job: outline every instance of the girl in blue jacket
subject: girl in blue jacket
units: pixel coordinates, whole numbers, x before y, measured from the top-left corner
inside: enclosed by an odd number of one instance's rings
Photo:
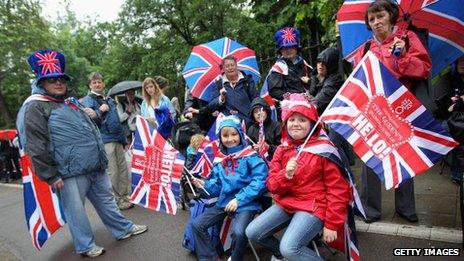
[[[243,258],[248,240],[245,234],[245,230],[247,226],[252,220],[256,212],[260,210],[260,203],[256,200],[266,191],[265,182],[268,172],[267,166],[257,153],[246,143],[244,135],[240,125],[240,120],[235,116],[228,116],[219,123],[220,151],[214,161],[213,168],[207,180],[193,179],[193,183],[200,188],[202,187],[211,194],[211,197],[219,197],[214,207],[206,209],[204,213],[197,217],[192,224],[192,228],[196,246],[196,253],[199,260],[218,260],[218,255],[214,247],[211,243],[208,228],[222,222],[228,214],[233,216],[232,230],[232,254],[229,260],[243,260]]]

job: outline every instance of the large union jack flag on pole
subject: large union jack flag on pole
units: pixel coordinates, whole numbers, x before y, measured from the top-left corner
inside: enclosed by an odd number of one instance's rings
[[[182,173],[184,162],[183,156],[176,150],[153,128],[148,123],[143,117],[137,117],[136,122],[137,129],[135,133],[132,152],[132,189],[131,202],[156,211],[165,212],[172,215],[176,214],[177,208],[177,201],[180,200],[180,180]]]
[[[52,190],[50,186],[45,182],[39,179],[34,170],[31,159],[24,151],[20,143],[20,160],[22,171],[24,206],[27,226],[32,239],[33,245],[39,250],[42,248],[48,238],[66,223],[62,209],[57,196]]]
[[[206,101],[210,101],[212,99],[211,94],[215,87],[215,82],[221,74],[222,70],[220,66],[224,57],[232,55],[237,61],[238,70],[243,71],[247,74],[252,75],[255,82],[259,81],[260,75],[257,62],[254,51],[226,37],[203,44],[194,46],[185,66],[182,72],[182,74],[193,97],[199,98]]]
[[[328,106],[325,112],[321,115],[321,119],[330,125],[332,129],[339,133],[353,145],[354,150],[358,155],[379,177],[385,184],[386,188],[398,187],[401,182],[420,174],[431,167],[448,152],[458,145],[425,108],[379,61],[372,53],[368,52],[355,69]]]

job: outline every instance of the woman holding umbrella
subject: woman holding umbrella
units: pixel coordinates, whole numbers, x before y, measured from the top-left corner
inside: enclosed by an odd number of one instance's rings
[[[176,115],[176,111],[168,97],[163,94],[162,93],[158,85],[154,79],[150,77],[146,77],[142,84],[142,92],[144,99],[141,106],[141,116],[147,119],[148,122],[153,125],[164,138],[169,138],[171,130],[175,122]]]
[[[402,30],[395,25],[399,16],[399,9],[397,5],[391,1],[387,0],[377,0],[369,5],[365,13],[365,22],[368,29],[373,31],[373,37],[354,55],[354,65],[355,67],[367,51],[371,51],[394,75],[397,79],[416,95],[419,88],[427,88],[421,85],[428,77],[431,69],[431,59],[427,51],[415,33],[411,31]],[[369,223],[379,220],[381,215],[381,184],[376,174],[369,167],[363,166],[362,177],[363,183],[361,197],[362,203],[367,217],[366,222]],[[410,222],[418,222],[415,206],[413,178],[411,179],[395,190],[395,208],[397,214]]]
[[[140,115],[140,105],[136,99],[135,90],[131,89],[126,91],[124,97],[117,97],[118,104],[117,105],[117,109],[120,122],[123,126],[124,132],[130,144],[132,140],[132,134],[136,129],[136,119],[137,115]]]
[[[218,81],[216,81],[216,87],[212,94],[213,100],[207,105],[211,112],[217,111],[222,113],[227,116],[232,115],[238,116],[242,121],[244,120],[247,124],[252,122],[248,116],[251,107],[251,103],[254,98],[258,97],[258,92],[255,86],[255,83],[251,75],[248,75],[238,69],[237,60],[234,56],[230,55],[223,58],[221,66],[223,73]]]

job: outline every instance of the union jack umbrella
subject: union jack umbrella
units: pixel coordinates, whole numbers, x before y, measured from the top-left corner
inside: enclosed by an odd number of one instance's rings
[[[412,24],[419,28],[426,28],[429,32],[428,47],[432,60],[432,76],[436,75],[445,67],[453,62],[464,54],[464,8],[462,8],[463,0],[396,0],[400,8],[400,16],[398,20],[398,26],[406,29],[408,19],[411,19]],[[364,19],[365,11],[373,0],[346,0],[337,13],[337,23],[339,28],[344,59],[351,60],[353,55],[366,41],[372,37],[372,32],[367,30]]]
[[[4,130],[0,130],[0,139],[8,140],[12,140],[16,137],[17,133],[18,132],[14,129],[6,129]]]
[[[353,145],[353,149],[364,162],[378,175],[380,180],[384,182],[387,189],[399,186],[402,182],[420,174],[431,167],[452,149],[458,145],[425,108],[379,61],[369,50],[338,92],[321,116],[321,120],[330,125],[333,130],[339,133],[349,142]]]
[[[135,133],[132,152],[132,187],[133,191],[130,200],[131,202],[156,211],[165,212],[172,215],[176,214],[177,208],[177,201],[180,200],[180,179],[182,174],[184,162],[183,156],[176,150],[153,128],[148,123],[144,118],[138,116],[136,120],[137,129]]]
[[[258,66],[254,51],[226,37],[220,39],[193,47],[192,51],[183,70],[182,74],[193,97],[199,98],[206,101],[210,101],[212,99],[211,94],[215,87],[215,82],[221,74],[222,71],[220,67],[223,58],[230,55],[234,56],[237,61],[238,69],[252,76],[255,82],[259,81],[260,75]]]

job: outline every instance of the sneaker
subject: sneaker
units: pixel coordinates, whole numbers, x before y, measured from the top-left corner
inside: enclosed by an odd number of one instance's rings
[[[134,207],[134,204],[131,203],[126,201],[124,201],[118,204],[118,208],[121,210],[125,210],[130,209]]]
[[[149,228],[145,225],[138,225],[134,224],[130,231],[125,235],[123,237],[119,238],[119,240],[123,240],[128,238],[134,235],[138,235],[143,233],[147,231],[148,229]]]
[[[85,257],[89,257],[92,258],[97,257],[105,253],[105,249],[102,247],[98,246],[94,246],[94,247],[87,251],[81,254],[81,255]]]

